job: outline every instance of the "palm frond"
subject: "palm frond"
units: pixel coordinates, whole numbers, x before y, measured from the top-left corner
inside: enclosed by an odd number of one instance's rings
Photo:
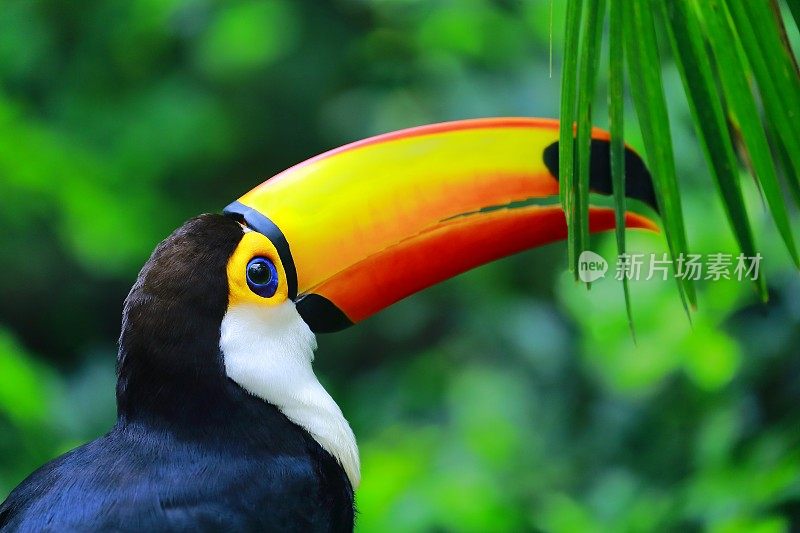
[[[609,92],[608,97],[609,103],[610,157],[612,183],[615,211],[616,240],[619,254],[626,254],[625,231],[624,223],[626,208],[625,186],[624,129],[624,47],[623,43],[624,33],[623,0],[610,0],[609,7]],[[630,330],[635,340],[635,332],[628,280],[627,276],[623,276],[622,281],[627,317]]]
[[[741,254],[755,257],[759,252],[739,181],[743,172],[751,172],[765,199],[774,222],[795,265],[800,266],[800,260],[779,178],[782,174],[794,198],[800,205],[800,81],[796,60],[785,37],[782,15],[776,0],[609,0],[610,17],[609,108],[612,172],[619,253],[625,253],[625,239],[621,222],[625,212],[623,142],[623,63],[627,64],[629,86],[663,222],[667,245],[674,260],[689,252],[661,69],[663,64],[658,40],[667,43],[680,73],[698,138]],[[562,201],[569,225],[570,268],[576,270],[576,259],[587,245],[585,225],[588,218],[587,181],[581,171],[590,154],[585,137],[591,122],[591,103],[594,96],[597,52],[602,40],[604,2],[569,0],[561,99],[560,168]],[[687,309],[696,306],[695,288],[690,280],[676,276],[680,295]],[[767,290],[763,275],[754,281],[759,294],[766,300]],[[632,326],[628,286],[623,283],[626,305]],[[799,8],[789,1],[791,15],[797,19]],[[737,157],[737,146],[746,164]]]

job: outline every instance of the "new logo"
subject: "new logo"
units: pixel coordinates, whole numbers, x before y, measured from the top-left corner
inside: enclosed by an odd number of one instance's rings
[[[587,283],[595,281],[604,277],[608,269],[608,263],[603,257],[591,251],[586,250],[581,253],[578,259],[578,275],[580,280]]]

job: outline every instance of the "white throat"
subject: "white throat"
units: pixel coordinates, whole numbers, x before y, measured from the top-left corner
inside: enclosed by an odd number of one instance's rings
[[[346,473],[354,490],[360,483],[360,462],[355,436],[337,404],[317,380],[312,368],[316,340],[314,335],[298,313],[293,302],[288,301],[278,306],[261,306],[249,304],[229,308],[222,322],[220,343],[227,375],[250,393],[274,405],[293,422],[303,428],[328,452],[339,461]]]

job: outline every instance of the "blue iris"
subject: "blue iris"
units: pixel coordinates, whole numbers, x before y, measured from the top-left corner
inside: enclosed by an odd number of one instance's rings
[[[249,287],[252,291],[260,296],[267,298],[272,297],[276,292],[278,285],[278,275],[277,270],[273,262],[269,259],[262,257],[257,257],[250,260],[247,266],[247,282]]]

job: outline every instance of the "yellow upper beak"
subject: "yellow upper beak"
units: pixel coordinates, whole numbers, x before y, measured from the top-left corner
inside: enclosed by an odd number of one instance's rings
[[[355,323],[408,295],[488,261],[566,237],[565,218],[558,202],[558,121],[542,119],[502,118],[460,121],[413,128],[370,138],[335,149],[298,164],[266,181],[227,207],[225,211],[270,238],[278,251],[286,273],[289,296],[295,299],[300,313],[315,331],[334,331]],[[649,174],[636,154],[627,149],[627,196],[656,208]],[[610,194],[607,133],[593,130],[591,189],[596,193]],[[594,195],[590,207],[590,230],[601,231],[615,227],[612,204],[598,205]],[[657,230],[654,212],[645,208],[646,215],[628,211],[625,226]]]

